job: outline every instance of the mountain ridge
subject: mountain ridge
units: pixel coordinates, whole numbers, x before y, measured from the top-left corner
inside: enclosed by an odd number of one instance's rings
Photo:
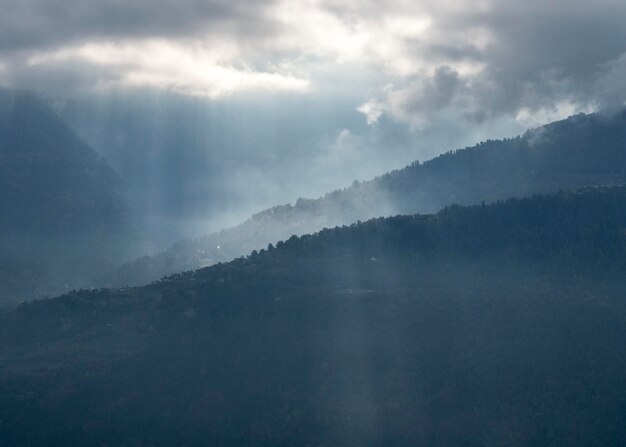
[[[454,203],[466,205],[570,189],[592,186],[622,185],[626,183],[626,110],[612,115],[594,114],[581,114],[529,131],[518,137],[501,140],[489,140],[468,148],[450,151],[423,163],[415,162],[405,167],[364,182],[355,181],[351,187],[333,191],[317,199],[298,199],[295,204],[280,205],[257,213],[241,224],[197,239],[180,241],[163,252],[125,264],[102,280],[103,285],[137,285],[155,280],[165,275],[231,259],[294,234],[302,234],[378,216],[434,212]]]
[[[124,191],[123,180],[106,162],[54,113],[44,100],[29,92],[2,89],[0,93],[0,226],[0,247],[3,263],[0,267],[0,276],[5,279],[0,289],[0,296],[18,298],[58,293],[80,284],[86,284],[96,271],[113,266],[132,252],[123,246],[130,247],[131,234],[135,231],[130,202]],[[11,271],[21,263],[26,274],[20,280],[21,286],[9,285],[16,273]]]
[[[190,445],[415,445],[426,439],[431,446],[481,445],[486,438],[496,445],[619,445],[626,433],[624,411],[626,352],[623,337],[626,255],[626,187],[591,189],[468,207],[452,206],[437,214],[382,218],[289,239],[245,257],[192,272],[177,274],[144,287],[77,291],[55,298],[23,304],[0,314],[0,441],[7,445]]]

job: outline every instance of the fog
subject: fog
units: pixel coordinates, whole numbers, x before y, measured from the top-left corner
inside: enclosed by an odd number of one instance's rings
[[[23,2],[9,1],[0,18],[0,86],[33,90],[48,98],[70,125],[121,174],[142,217],[141,224],[153,251],[179,238],[191,237],[238,223],[253,213],[281,203],[294,203],[298,197],[314,197],[419,160],[487,139],[515,136],[526,129],[574,114],[624,105],[624,19],[626,8],[613,2],[557,2],[547,7],[541,2],[513,3],[499,0],[488,0],[477,6],[472,2],[331,1],[179,1],[176,6],[161,1],[106,1],[88,5],[82,0],[70,0],[53,9],[46,0]]]
[[[312,446],[623,446],[626,433],[626,2],[569,0],[122,0],[2,0],[0,11],[0,446]]]
[[[350,96],[283,94],[244,95],[215,100],[149,90],[95,95],[80,95],[53,103],[64,119],[122,175],[143,218],[144,231],[151,235],[151,245],[155,250],[177,239],[192,237],[240,223],[254,213],[275,205],[294,202],[301,197],[315,198],[335,189],[348,186],[355,180],[367,180],[418,159],[429,158],[438,153],[470,143],[494,130],[485,127],[470,131],[463,124],[449,125],[446,133],[435,127],[421,132],[405,124],[383,119],[373,127],[357,109],[358,99]],[[498,133],[506,135],[521,130],[519,123],[503,123]]]

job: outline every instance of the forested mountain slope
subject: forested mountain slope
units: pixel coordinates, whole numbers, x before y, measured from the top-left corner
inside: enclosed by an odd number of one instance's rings
[[[620,445],[626,437],[626,217],[626,188],[601,188],[482,206],[449,208],[435,215],[383,218],[288,240],[244,258],[172,277],[145,287],[75,292],[58,298],[23,305],[0,313],[0,443],[4,445],[244,446],[333,445],[444,446],[515,445],[559,446]]]
[[[119,263],[129,246],[132,230],[130,211],[120,178],[101,157],[80,139],[44,102],[31,93],[0,90],[0,300],[28,298],[38,294],[60,292],[85,282],[95,272]]]
[[[452,204],[473,204],[589,186],[626,184],[626,112],[609,116],[599,114],[579,115],[530,131],[517,138],[485,142],[470,148],[449,152],[422,164],[416,163],[367,182],[355,183],[349,188],[332,192],[319,199],[300,199],[293,205],[278,206],[255,215],[241,225],[194,240],[182,241],[156,256],[142,258],[125,265],[106,277],[103,283],[111,285],[142,284],[176,272],[193,269],[219,261],[225,261],[294,234],[303,234],[379,216],[434,212]]]

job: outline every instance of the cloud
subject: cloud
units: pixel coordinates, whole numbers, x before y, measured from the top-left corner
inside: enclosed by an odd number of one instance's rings
[[[482,122],[508,116],[524,123],[562,117],[566,114],[613,106],[623,106],[626,99],[626,30],[623,26],[626,15],[626,5],[608,1],[591,3],[582,1],[528,2],[512,2],[501,0],[480,1],[476,9],[473,2],[460,1],[453,7],[445,1],[430,10],[431,24],[427,41],[413,41],[414,62],[420,68],[398,80],[394,89],[384,88],[357,108],[364,113],[368,122],[375,122],[384,113],[419,129],[444,116],[454,116],[473,122]],[[406,51],[411,45],[406,41]]]
[[[266,90],[303,90],[309,85],[305,77],[293,74],[257,54],[257,43],[269,41],[281,27],[268,12],[272,9],[272,2],[263,0],[244,0],[235,2],[224,0],[184,0],[173,2],[162,0],[103,0],[96,2],[85,0],[9,0],[0,13],[0,64],[6,68],[0,75],[1,84],[65,94],[77,90],[128,87],[157,87],[189,94],[216,97],[235,92],[253,89]]]
[[[271,5],[271,1],[261,0],[239,0],[235,2],[227,0],[179,0],[175,2],[164,0],[99,0],[95,2],[87,0],[7,0],[3,5],[0,21],[0,49],[4,51],[28,50],[60,47],[94,41],[157,38],[171,38],[175,39],[211,35],[237,35],[251,40],[275,31],[276,25],[265,12]]]
[[[253,90],[319,92],[332,79],[347,87],[343,94],[361,98],[359,109],[372,125],[384,115],[421,129],[444,116],[480,123],[506,116],[513,119],[624,104],[625,99],[626,57],[626,4],[610,0],[589,1],[567,0],[514,2],[509,0],[340,0],[182,0],[175,2],[160,0],[62,0],[7,0],[0,15],[0,83],[48,90],[153,87],[213,98]],[[361,80],[350,85],[351,78]]]
[[[468,87],[461,78],[458,72],[447,66],[437,67],[432,75],[421,78],[402,89],[390,91],[387,96],[389,111],[393,117],[400,119],[409,118],[411,123],[418,127],[427,124],[433,111],[445,110],[463,97],[465,91]]]
[[[610,61],[606,63],[595,77],[591,90],[596,102],[608,108],[622,107],[626,98],[626,52],[618,58]]]
[[[369,101],[363,104],[356,109],[360,112],[366,116],[367,122],[370,125],[377,123],[379,119],[385,112],[387,108],[385,104],[374,99],[370,99]]]
[[[24,62],[34,72],[57,72],[60,79],[72,79],[72,73],[89,73],[101,87],[151,87],[164,88],[176,92],[198,96],[217,97],[244,90],[289,90],[302,91],[308,89],[308,80],[293,76],[289,73],[256,71],[242,63],[237,65],[225,51],[175,43],[164,40],[148,40],[139,42],[117,44],[113,43],[93,43],[63,48],[53,52],[35,53]],[[50,83],[49,74],[41,83]],[[74,89],[79,82],[73,82]]]

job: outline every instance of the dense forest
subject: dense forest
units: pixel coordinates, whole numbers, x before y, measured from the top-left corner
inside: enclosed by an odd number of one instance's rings
[[[626,437],[626,346],[623,342],[626,312],[626,187],[590,189],[467,207],[453,205],[436,214],[380,218],[288,239],[228,262],[162,279],[144,287],[76,291],[57,298],[26,303],[0,313],[0,445],[239,446],[348,445],[431,446],[463,445],[594,446],[620,445]]]
[[[193,240],[185,240],[154,256],[146,256],[124,265],[102,279],[101,283],[107,285],[139,285],[179,271],[194,269],[220,261],[226,261],[295,234],[299,235],[318,231],[323,228],[347,224],[380,216],[434,212],[453,204],[477,204],[511,198],[598,185],[622,185],[626,183],[626,111],[608,116],[601,114],[579,115],[532,130],[517,138],[483,142],[473,147],[449,152],[424,163],[417,163],[366,182],[356,182],[349,188],[332,192],[318,199],[300,199],[293,205],[278,206],[255,215],[240,225]]]

